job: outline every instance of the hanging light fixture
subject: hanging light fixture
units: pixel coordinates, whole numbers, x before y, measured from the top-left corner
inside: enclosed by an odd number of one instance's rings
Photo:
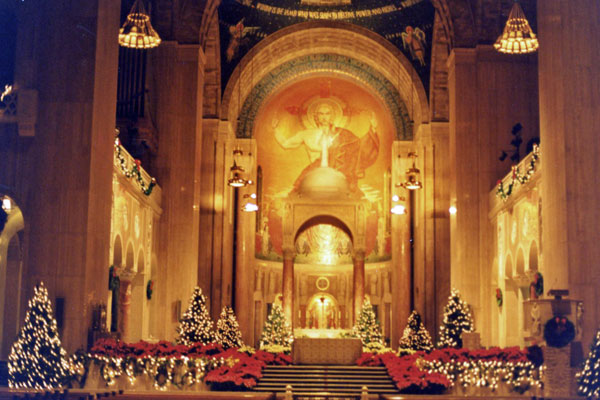
[[[420,175],[420,170],[416,166],[415,161],[417,154],[413,152],[409,152],[408,156],[413,159],[413,163],[411,167],[406,170],[406,180],[401,183],[395,185],[398,187],[403,187],[409,190],[417,190],[422,188],[422,184],[419,179]]]
[[[539,43],[528,22],[520,5],[515,1],[511,10],[503,32],[498,38],[494,44],[494,48],[500,52],[510,54],[522,54],[534,52],[538,49]]]
[[[245,168],[241,165],[245,165],[251,169],[251,165],[252,157],[250,153],[245,157],[242,150],[238,148],[233,150],[233,164],[230,168],[230,178],[228,181],[228,185],[234,187],[243,187],[254,182],[251,180],[246,180],[243,176],[245,172]]]
[[[124,47],[139,49],[147,49],[156,47],[161,43],[161,39],[150,23],[150,17],[146,12],[142,0],[135,0],[135,1],[128,15],[124,24],[119,32],[119,44]]]

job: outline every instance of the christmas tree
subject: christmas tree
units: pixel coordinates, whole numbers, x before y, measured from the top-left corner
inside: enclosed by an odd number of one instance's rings
[[[11,350],[8,363],[9,375],[9,387],[14,388],[25,388],[48,389],[60,387],[64,384],[70,375],[70,369],[65,350],[61,347],[56,321],[53,317],[51,305],[46,287],[41,282],[34,290],[34,296],[29,302],[24,324]]]
[[[448,302],[444,309],[444,315],[443,322],[440,327],[438,347],[442,348],[447,347],[462,348],[462,340],[461,336],[463,332],[473,332],[473,322],[470,309],[467,303],[463,301],[458,290],[452,289]]]
[[[373,308],[369,300],[365,299],[362,308],[355,326],[353,328],[353,333],[360,338],[364,346],[370,343],[377,343],[382,344],[383,342],[379,323],[376,318]]]
[[[583,396],[596,398],[600,398],[600,329],[596,334],[594,342],[592,344],[590,352],[585,362],[583,370],[577,374],[578,386],[578,393]]]
[[[269,346],[281,346],[283,351],[290,351],[293,340],[293,336],[291,328],[283,313],[281,306],[274,304],[270,313],[264,325],[260,344],[260,348],[263,349]]]
[[[243,346],[242,335],[235,315],[231,307],[225,306],[222,310],[220,317],[217,323],[216,336],[216,341],[223,346],[224,349],[233,348],[239,348]]]
[[[179,344],[190,345],[197,343],[207,344],[215,341],[213,329],[213,322],[211,319],[206,306],[206,297],[203,295],[200,287],[196,287],[190,300],[189,305],[182,318],[179,326],[177,330],[179,335],[177,341]]]
[[[431,351],[433,348],[432,340],[428,332],[422,322],[420,314],[414,309],[409,317],[402,337],[399,342],[399,348],[404,349],[409,349],[415,351]]]

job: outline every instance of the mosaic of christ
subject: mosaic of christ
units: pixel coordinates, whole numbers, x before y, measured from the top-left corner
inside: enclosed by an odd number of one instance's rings
[[[367,222],[366,262],[384,261],[390,258],[389,211],[389,190],[384,190],[384,185],[389,185],[386,172],[390,167],[391,149],[394,136],[393,124],[384,104],[378,98],[363,87],[344,79],[312,77],[290,85],[271,96],[262,107],[255,123],[254,132],[258,148],[258,163],[262,171],[261,209],[258,217],[256,247],[257,259],[282,260],[282,201],[293,191],[297,190],[299,184],[308,172],[319,166],[326,165],[342,173],[345,177],[351,190],[366,198],[370,204]],[[333,265],[351,263],[352,245],[347,235],[340,229],[329,225],[316,225],[299,234],[296,244],[296,263]]]

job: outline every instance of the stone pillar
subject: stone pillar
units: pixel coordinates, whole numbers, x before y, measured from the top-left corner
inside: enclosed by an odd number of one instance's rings
[[[245,202],[252,198],[248,197],[257,190],[255,185],[250,185],[236,190],[238,198],[237,205],[237,224],[236,239],[235,288],[235,312],[238,319],[241,332],[245,343],[254,343],[252,324],[253,308],[254,271],[255,241],[255,234],[256,212],[242,212]],[[245,154],[256,154],[256,152],[253,139],[236,140],[236,147],[242,149]],[[247,179],[257,180],[254,172],[250,170]]]
[[[124,342],[128,342],[130,338],[130,330],[129,325],[131,300],[132,288],[132,282],[128,280],[123,279],[120,283],[119,304],[119,311],[120,315],[119,320],[119,330],[121,333],[121,338]]]
[[[284,248],[283,251],[283,263],[282,286],[283,303],[282,305],[284,314],[291,326],[293,327],[293,298],[294,276],[294,261],[295,253],[294,249]]]
[[[22,289],[30,294],[35,283],[43,279],[51,297],[63,297],[67,305],[61,339],[67,351],[71,352],[86,345],[87,329],[92,321],[90,304],[106,302],[109,261],[114,132],[116,108],[118,45],[115,35],[119,24],[120,0],[89,2],[25,2],[18,7],[17,55],[15,62],[15,87],[38,91],[37,123],[33,137],[18,150],[18,171],[14,196],[25,201],[20,205],[26,220],[25,239],[27,247]],[[13,186],[0,178],[0,185]],[[5,160],[1,159],[0,169],[5,168]]]
[[[159,273],[157,279],[159,286],[164,286],[164,297],[161,296],[161,314],[165,316],[160,332],[161,337],[168,340],[174,338],[178,322],[174,312],[178,300],[185,306],[195,287],[198,283],[198,251],[200,240],[200,218],[202,139],[202,107],[204,55],[199,45],[182,45],[175,42],[164,42],[149,54],[154,73],[152,85],[155,104],[158,111],[156,115],[156,127],[159,132],[158,153],[156,159],[156,178],[165,194],[162,205],[164,210],[159,222],[159,240],[158,257]]]
[[[410,307],[411,295],[411,270],[410,217],[409,213],[414,211],[409,209],[407,190],[394,185],[401,182],[405,179],[405,170],[410,164],[406,158],[413,144],[402,142],[395,142],[392,153],[392,179],[393,193],[406,199],[401,203],[407,207],[407,213],[399,215],[392,215],[392,272],[391,276],[392,298],[391,347],[396,347],[401,336],[411,311]]]
[[[600,214],[597,210],[600,199],[600,190],[596,184],[600,179],[600,165],[598,161],[600,146],[598,135],[600,124],[600,86],[596,83],[600,82],[600,43],[592,38],[600,36],[600,6],[596,0],[546,0],[537,2],[538,14],[537,18],[540,47],[538,52],[539,64],[539,89],[541,160],[543,164],[542,197],[542,261],[540,270],[544,274],[545,290],[568,288],[571,297],[583,300],[585,311],[583,318],[583,349],[588,348],[596,329],[600,324],[600,303],[597,295],[600,279],[596,260],[600,259],[600,229]]]
[[[511,161],[499,162],[498,157],[503,149],[510,147],[511,129],[517,122],[523,125],[522,135],[523,143],[536,136],[539,123],[536,101],[537,86],[536,82],[537,64],[535,55],[512,56],[499,53],[490,46],[478,46],[474,48],[453,48],[448,61],[448,82],[450,113],[449,124],[449,203],[457,208],[457,213],[450,217],[450,257],[451,261],[450,284],[461,292],[464,299],[472,308],[476,331],[481,331],[483,344],[487,346],[491,324],[487,316],[494,300],[489,273],[494,253],[494,232],[489,217],[489,193],[494,187],[498,179],[504,177],[510,170]],[[525,151],[521,145],[521,156]]]
[[[353,305],[354,315],[353,319],[355,324],[358,319],[364,300],[364,296],[365,292],[364,288],[365,280],[365,251],[362,249],[355,249],[353,256]]]

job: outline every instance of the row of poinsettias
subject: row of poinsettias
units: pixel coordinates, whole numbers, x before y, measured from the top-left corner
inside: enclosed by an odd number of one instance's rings
[[[254,387],[262,376],[262,371],[266,365],[285,365],[291,363],[291,358],[283,354],[274,354],[246,347],[241,349],[233,348],[225,349],[219,344],[174,345],[170,342],[162,341],[154,344],[143,341],[131,344],[111,339],[101,339],[93,346],[88,355],[90,360],[99,365],[102,377],[108,385],[113,385],[119,377],[126,376],[132,383],[141,376],[148,377],[156,389],[166,389],[168,384],[181,388],[203,382],[218,390],[231,390]]]
[[[376,354],[370,353],[364,353],[358,361],[359,366],[385,366],[390,376],[402,393],[425,394],[431,394],[442,393],[453,385],[487,387],[492,391],[496,390],[500,384],[506,384],[509,389],[521,393],[534,387],[541,387],[543,369],[542,365],[543,361],[539,347],[533,347],[522,350],[517,347],[505,348],[507,349],[493,348],[485,350],[445,349],[435,350],[429,353],[423,352],[417,352],[411,355],[399,356],[393,353]]]

